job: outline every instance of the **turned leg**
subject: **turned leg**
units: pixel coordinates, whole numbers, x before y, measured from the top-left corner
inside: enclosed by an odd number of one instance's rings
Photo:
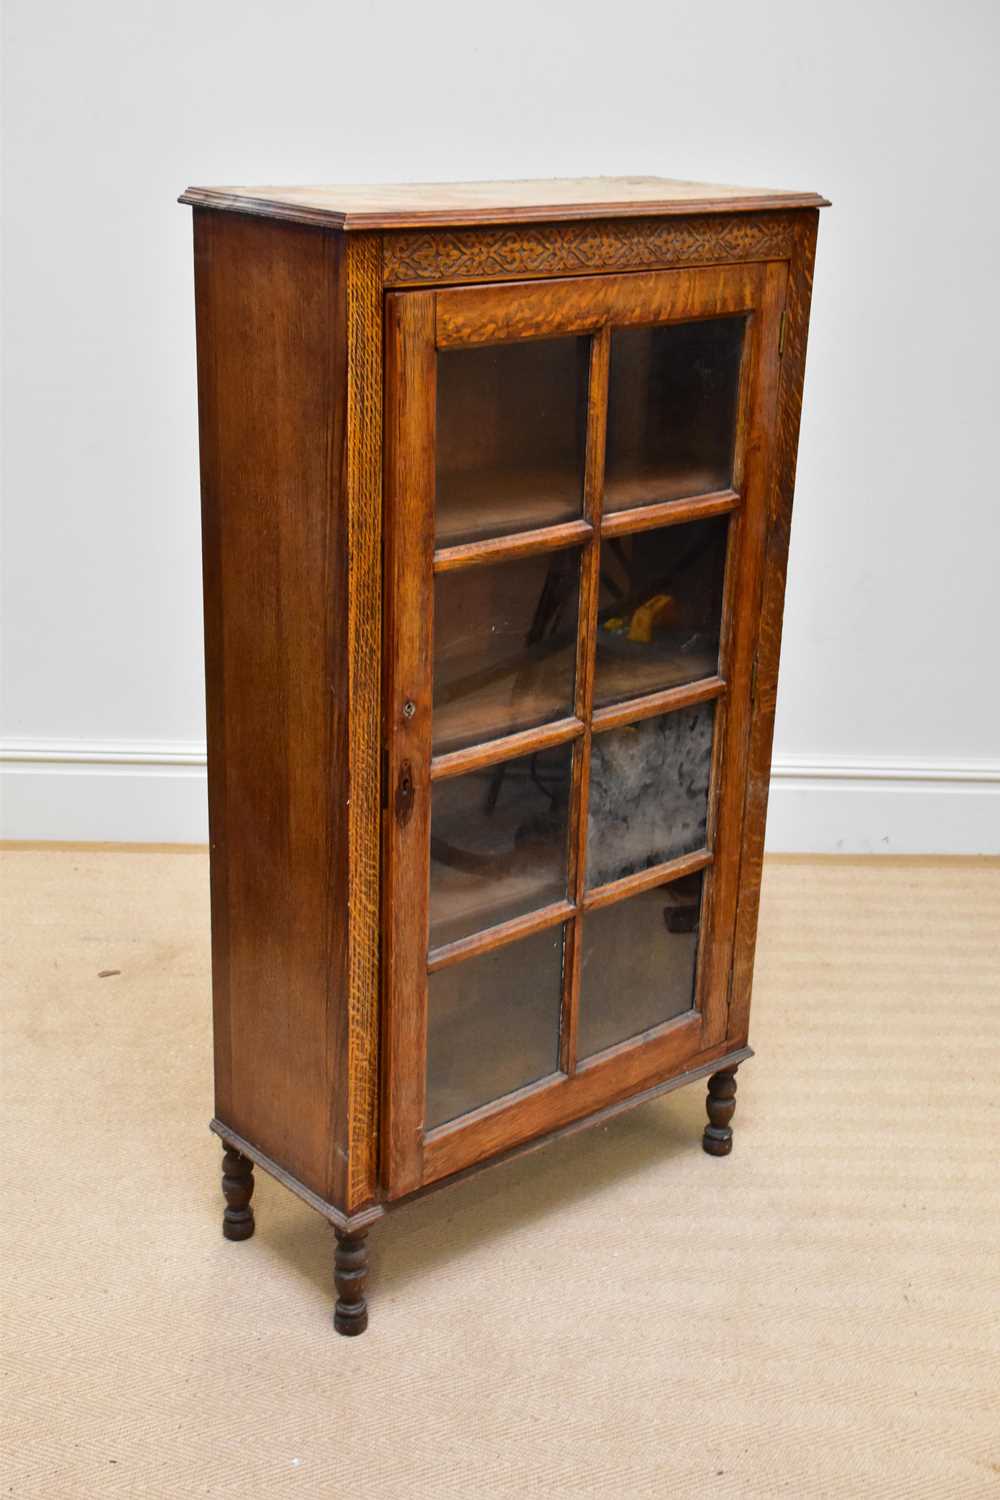
[[[364,1332],[368,1322],[368,1309],[365,1295],[368,1271],[367,1230],[352,1233],[336,1230],[335,1283],[338,1295],[334,1315],[334,1325],[338,1333],[348,1336],[355,1336]]]
[[[222,1186],[227,1205],[223,1217],[223,1236],[230,1240],[239,1241],[250,1238],[254,1232],[254,1213],[250,1205],[254,1190],[253,1162],[228,1143],[224,1143]]]
[[[736,1068],[732,1067],[713,1074],[709,1079],[706,1105],[709,1122],[703,1133],[703,1148],[709,1155],[722,1156],[731,1153],[733,1132],[730,1124],[735,1110],[736,1090]]]

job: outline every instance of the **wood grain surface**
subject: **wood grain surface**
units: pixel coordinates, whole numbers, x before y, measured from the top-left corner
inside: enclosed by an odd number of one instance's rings
[[[194,224],[201,456],[216,1091],[216,1114],[323,1198],[333,1198],[331,1137],[345,1148],[346,1112],[331,1125],[331,1102],[345,1099],[349,823],[329,768],[348,762],[347,539],[341,461],[344,443],[346,374],[344,242],[337,234],[197,211]]]
[[[382,498],[382,395],[383,385],[381,241],[377,235],[351,236],[346,245],[347,353],[347,439],[346,443],[348,734],[348,963],[347,1172],[338,1197],[350,1212],[369,1200],[376,1190],[377,1155],[381,876]],[[331,1169],[336,1180],[343,1158],[334,1135]]]
[[[195,216],[209,753],[217,1128],[237,1151],[286,1180],[345,1230],[364,1227],[386,1196],[400,1200],[684,1074],[731,1062],[747,1036],[786,560],[819,198],[644,179],[582,179],[553,184],[451,184],[443,188],[190,190]],[[537,475],[538,526],[499,536],[508,497],[502,474],[482,473],[487,520],[483,534],[455,528],[434,552],[438,351],[578,335],[589,397],[579,513],[564,503],[563,478]],[[432,756],[433,595],[452,576],[569,547],[580,549],[580,612],[571,716],[521,731],[533,719],[484,718],[482,739],[456,733]],[[427,951],[431,783],[572,742],[567,899]],[[606,495],[603,459],[611,327],[731,316],[747,318],[732,487],[721,490],[693,470],[671,476],[682,499],[657,501],[640,473],[629,490]],[[567,924],[558,1072],[425,1134],[427,975],[562,924]],[[627,700],[593,712],[600,548],[638,531],[729,515],[729,543],[718,670],[672,688],[670,675],[636,681]],[[714,699],[717,725],[705,848],[586,891],[586,806],[591,736]],[[585,914],[693,870],[705,872],[696,1008],[577,1066],[576,1037]]]
[[[388,303],[393,343],[386,384],[393,428],[388,453],[391,588],[393,592],[390,663],[391,684],[385,708],[390,789],[403,764],[411,771],[419,815],[388,819],[387,893],[393,958],[386,966],[387,1033],[394,1038],[384,1086],[399,1127],[387,1135],[386,1187],[394,1198],[475,1163],[512,1140],[557,1126],[575,1107],[587,1112],[652,1081],[656,1068],[683,1070],[691,1059],[727,1046],[731,956],[735,929],[752,705],[752,682],[779,371],[779,344],[787,269],[779,262],[390,294]],[[648,528],[644,506],[602,520],[604,428],[610,327],[735,315],[747,317],[731,489],[649,508],[659,523],[732,514],[719,671],[676,688],[656,689],[593,715],[593,733],[641,722],[683,706],[716,700],[718,725],[709,798],[707,847],[587,892],[584,885],[587,821],[580,813],[587,785],[592,706],[598,548],[604,531],[615,538]],[[498,739],[489,738],[429,760],[424,712],[433,647],[429,617],[434,503],[434,367],[438,349],[563,336],[592,333],[583,509],[584,542],[574,717]],[[573,756],[568,903],[464,939],[434,954],[432,968],[449,967],[567,918],[559,1072],[425,1135],[423,1124],[427,1006],[426,909],[429,834],[423,809],[428,783],[572,739],[579,741]],[[581,961],[580,932],[588,912],[700,869],[705,872],[696,1008],[683,1018],[586,1063],[586,1086],[577,1088],[575,1035]],[[446,548],[445,562],[452,566],[526,555],[523,536]],[[400,717],[400,701],[409,696],[414,717]]]
[[[188,187],[179,202],[349,230],[429,225],[513,224],[548,219],[578,219],[658,213],[665,214],[822,206],[826,201],[815,193],[699,183],[649,176],[442,183],[320,186]]]
[[[784,601],[805,368],[806,349],[819,213],[806,213],[799,216],[794,254],[789,265],[784,340],[769,485],[767,531],[753,674],[754,698],[746,767],[747,783],[736,933],[732,958],[732,980],[727,1033],[738,1041],[747,1037],[761,885]]]

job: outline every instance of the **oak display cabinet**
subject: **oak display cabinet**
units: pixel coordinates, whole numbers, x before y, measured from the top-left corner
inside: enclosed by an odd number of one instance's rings
[[[366,1231],[384,1212],[457,1176],[696,1079],[708,1078],[707,1152],[729,1153],[737,1067],[745,1061],[786,563],[818,209],[826,200],[809,195],[634,178],[388,188],[188,189],[194,220],[204,557],[217,1133],[224,1143],[225,1235],[252,1235],[253,1164],[262,1166],[326,1216],[335,1228],[336,1328],[350,1335],[366,1327]]]

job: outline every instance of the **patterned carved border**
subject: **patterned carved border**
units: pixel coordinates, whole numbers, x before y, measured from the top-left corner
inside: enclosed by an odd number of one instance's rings
[[[346,1205],[348,1213],[370,1200],[375,1188],[378,1093],[380,814],[381,556],[382,341],[381,247],[378,235],[350,235],[346,244],[348,376],[347,421],[348,610],[350,789],[348,812],[349,865],[348,928],[349,1036],[348,1079],[349,1159]]]
[[[653,269],[682,265],[700,265],[789,258],[795,243],[797,215],[783,212],[605,220],[478,229],[397,231],[384,234],[383,273],[385,285],[401,286]]]

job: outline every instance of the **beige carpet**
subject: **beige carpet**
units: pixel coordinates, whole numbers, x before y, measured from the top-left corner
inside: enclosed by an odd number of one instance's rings
[[[752,1039],[759,1055],[742,1070],[734,1154],[721,1162],[700,1152],[701,1085],[410,1207],[374,1230],[371,1331],[353,1342],[332,1333],[331,1238],[323,1220],[260,1173],[255,1240],[233,1245],[220,1238],[219,1145],[205,1128],[211,1112],[206,856],[197,852],[12,852],[5,854],[4,1210],[5,1438],[1,1496],[460,1497],[556,1496],[951,1497],[1000,1495],[1000,1200],[1000,864],[983,862],[787,861],[768,866]]]

